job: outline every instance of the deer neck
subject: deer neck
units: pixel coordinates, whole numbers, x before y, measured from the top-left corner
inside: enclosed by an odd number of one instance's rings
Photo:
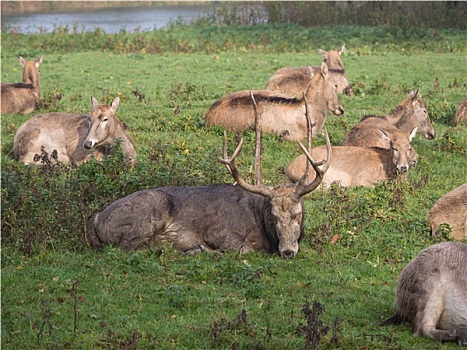
[[[36,98],[36,100],[40,99],[40,83],[38,71],[30,67],[26,67],[28,68],[24,70],[23,77],[23,83],[32,85],[32,91]]]

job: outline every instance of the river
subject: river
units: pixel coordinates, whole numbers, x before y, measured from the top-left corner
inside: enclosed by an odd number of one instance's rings
[[[79,32],[88,31],[93,31],[97,28],[101,29],[106,33],[117,33],[123,29],[128,32],[145,31],[149,31],[163,28],[172,22],[181,20],[187,23],[198,18],[206,16],[214,11],[215,3],[210,4],[196,5],[163,5],[147,7],[113,8],[91,10],[82,12],[68,13],[37,13],[6,15],[2,15],[2,31],[8,32],[31,33],[52,32],[55,28],[67,26],[71,30],[75,29]]]

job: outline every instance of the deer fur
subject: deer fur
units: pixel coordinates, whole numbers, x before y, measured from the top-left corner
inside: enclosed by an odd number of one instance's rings
[[[438,235],[441,224],[449,224],[451,231],[451,235],[454,239],[461,240],[467,239],[467,182],[451,191],[436,201],[428,213],[428,220],[431,230],[432,235],[434,236]]]
[[[413,129],[417,127],[417,133],[423,135],[425,138],[430,140],[436,137],[435,131],[428,114],[425,104],[418,90],[411,92],[408,97],[388,114],[382,117],[370,116],[365,117],[351,129],[344,138],[342,145],[347,146],[357,146],[372,147],[389,148],[389,144],[386,138],[382,137],[379,131],[382,130],[387,134],[392,134],[399,131],[404,133],[409,137]]]
[[[38,115],[28,120],[18,128],[14,138],[13,154],[21,163],[40,165],[36,155],[40,155],[44,149],[49,155],[56,151],[58,161],[65,163],[81,164],[93,157],[100,160],[108,153],[107,145],[114,145],[119,137],[122,141],[121,145],[126,159],[132,166],[136,158],[136,152],[130,139],[126,125],[114,115],[119,105],[119,97],[115,98],[110,106],[100,104],[93,96],[91,100],[93,108],[91,115],[83,115],[72,113],[49,113]]]
[[[455,118],[454,119],[454,124],[457,125],[461,123],[467,124],[467,98],[464,98],[459,105],[456,110]]]
[[[293,96],[300,96],[306,89],[313,76],[320,73],[322,67],[314,67],[307,65],[307,66],[295,68],[287,67],[279,69],[268,81],[265,87],[266,90],[270,90]],[[345,45],[343,45],[337,50],[325,51],[318,48],[318,53],[324,58],[324,62],[327,64],[331,81],[337,86],[337,91],[339,94],[343,93],[350,96],[353,95],[353,91],[349,82],[342,62],[340,57],[345,50]]]
[[[351,187],[358,186],[373,187],[377,181],[386,181],[393,180],[399,173],[406,174],[412,164],[408,156],[411,148],[410,139],[401,133],[394,136],[384,134],[384,132],[380,131],[384,137],[388,138],[391,148],[387,149],[365,147],[347,146],[332,146],[332,159],[328,169],[324,176],[321,186],[328,188],[334,181],[344,187]],[[302,154],[290,162],[285,172],[288,179],[294,182],[298,180],[304,174],[306,165],[306,160]],[[314,159],[322,159],[325,155],[323,146],[313,147],[311,155]],[[313,179],[314,175],[313,171],[310,171],[310,179]],[[413,129],[412,137],[415,135],[416,129]]]
[[[117,245],[125,249],[135,249],[152,245],[162,242],[168,242],[178,251],[189,254],[205,251],[232,250],[242,253],[257,250],[267,253],[279,253],[284,258],[292,258],[298,253],[298,243],[303,232],[304,209],[302,197],[317,188],[327,168],[325,164],[319,168],[312,158],[308,159],[318,174],[313,182],[309,182],[307,172],[297,184],[281,184],[275,187],[265,186],[258,171],[256,175],[256,185],[248,184],[241,176],[234,160],[241,150],[243,141],[242,138],[232,156],[228,158],[226,137],[224,132],[224,148],[223,157],[218,160],[227,167],[237,185],[217,184],[198,187],[160,187],[139,191],[117,200],[90,218],[87,227],[87,236],[92,246],[98,248],[106,244]],[[255,169],[259,169],[261,146],[261,134],[259,128],[258,113],[255,113],[257,137],[255,156]],[[257,104],[252,95],[255,112]],[[330,142],[327,136],[327,144],[330,151]]]
[[[406,266],[400,275],[397,287],[396,299],[397,309],[395,314],[381,324],[399,324],[403,322],[409,322],[412,326],[413,336],[425,336],[437,341],[457,341],[459,345],[467,346],[467,244],[452,242],[444,242],[426,248]]]
[[[42,62],[42,55],[34,61],[25,61],[23,57],[19,56],[18,60],[23,67],[23,74],[22,83],[1,83],[1,114],[14,114],[19,113],[28,114],[35,110],[41,100],[40,95],[40,91],[39,66]]]
[[[322,129],[327,118],[327,113],[329,109],[337,115],[342,115],[344,111],[339,101],[335,85],[330,82],[326,63],[322,62],[321,73],[314,76],[304,94],[299,99],[267,90],[241,91],[227,95],[214,102],[207,112],[205,118],[207,127],[218,125],[225,129],[239,133],[247,129],[253,129],[255,125],[255,120],[251,93],[257,102],[258,112],[261,116],[261,132],[280,134],[285,140],[304,140],[307,136],[307,124],[304,110],[308,108],[313,125],[312,132],[313,136]],[[309,101],[306,107],[305,100]]]

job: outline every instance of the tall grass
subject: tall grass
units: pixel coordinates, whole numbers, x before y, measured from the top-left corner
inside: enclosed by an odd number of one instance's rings
[[[410,326],[378,327],[380,321],[392,313],[396,275],[422,248],[449,237],[430,238],[425,216],[437,198],[467,180],[467,126],[452,127],[454,111],[466,92],[465,42],[462,31],[444,31],[441,42],[427,30],[423,43],[416,40],[397,41],[388,28],[329,27],[312,30],[292,25],[241,27],[179,26],[149,33],[119,34],[59,32],[26,36],[2,33],[2,83],[21,80],[21,67],[15,57],[20,53],[31,59],[44,54],[41,70],[42,106],[36,113],[55,111],[89,112],[91,95],[106,103],[120,95],[121,102],[117,114],[127,125],[139,156],[135,169],[125,168],[118,145],[113,155],[101,163],[91,162],[79,167],[65,166],[26,167],[12,159],[13,137],[18,127],[31,116],[2,115],[1,161],[2,269],[2,346],[6,349],[118,348],[165,349],[295,349],[299,348],[448,349],[456,346],[411,336]],[[110,246],[99,252],[89,250],[85,235],[87,217],[118,198],[143,188],[167,185],[199,185],[232,181],[216,158],[221,154],[222,129],[205,129],[204,113],[217,98],[237,90],[262,88],[270,76],[281,66],[319,65],[321,58],[315,49],[335,49],[345,41],[347,50],[342,58],[357,95],[341,98],[346,114],[341,117],[330,115],[326,124],[333,144],[339,144],[348,130],[365,114],[385,115],[413,90],[419,87],[438,135],[433,142],[417,137],[413,143],[420,156],[420,164],[409,172],[408,182],[378,184],[374,189],[333,187],[328,191],[316,191],[305,198],[305,234],[297,257],[290,261],[257,253],[241,255],[235,252],[182,256],[167,245],[129,253]],[[285,181],[283,170],[290,160],[301,152],[295,143],[281,142],[276,135],[264,135],[263,177],[269,186]],[[252,166],[254,137],[248,130],[238,164],[243,175],[249,179]],[[167,40],[160,53],[150,50],[151,40]],[[142,38],[149,40],[136,49],[133,45]],[[236,139],[231,134],[228,141],[233,148]],[[319,136],[314,144],[324,143]]]

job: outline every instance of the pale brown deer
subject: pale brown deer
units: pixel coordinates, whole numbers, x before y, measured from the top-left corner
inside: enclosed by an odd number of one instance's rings
[[[23,67],[23,74],[22,83],[1,83],[1,113],[12,114],[20,113],[27,114],[35,110],[41,100],[40,95],[40,91],[39,66],[42,62],[42,55],[34,61],[25,61],[23,57],[19,56],[18,60]]]
[[[205,117],[207,127],[218,125],[225,129],[239,133],[247,129],[254,129],[255,121],[253,105],[251,94],[253,94],[258,106],[258,112],[261,116],[261,131],[269,133],[276,133],[280,135],[286,140],[304,140],[307,136],[307,124],[304,110],[308,108],[313,123],[312,136],[322,129],[327,118],[328,109],[337,115],[341,115],[345,112],[338,98],[336,87],[329,79],[327,65],[323,62],[320,74],[316,74],[310,82],[307,89],[300,98],[295,98],[272,91],[266,90],[246,90],[233,93],[218,99],[208,110]]]
[[[35,116],[27,121],[18,128],[14,138],[13,154],[21,163],[41,165],[40,160],[36,155],[41,155],[43,149],[49,154],[56,153],[56,160],[65,163],[81,164],[93,157],[100,161],[108,152],[108,145],[114,145],[120,138],[123,152],[129,164],[133,165],[136,158],[136,152],[130,138],[126,125],[117,117],[115,113],[119,105],[119,97],[115,98],[110,106],[100,104],[93,96],[91,100],[93,108],[91,115],[70,113],[48,113]]]
[[[436,201],[428,213],[428,220],[431,230],[432,235],[435,236],[439,234],[439,230],[442,224],[448,224],[451,230],[450,234],[454,239],[461,240],[467,240],[467,182],[451,191]]]
[[[409,137],[413,129],[417,127],[417,133],[423,135],[425,138],[430,140],[435,138],[436,134],[428,114],[425,103],[422,98],[418,90],[411,92],[408,97],[404,100],[388,114],[382,117],[370,116],[365,117],[351,129],[344,138],[342,145],[347,146],[356,146],[389,148],[389,144],[387,139],[381,136],[380,130],[384,130],[386,134],[392,134],[395,132],[400,131],[404,133]]]
[[[266,90],[271,90],[293,96],[301,96],[302,92],[305,91],[313,76],[320,73],[321,67],[307,66],[295,68],[287,67],[279,69],[268,81],[265,87]],[[323,58],[327,65],[331,81],[337,86],[337,92],[351,96],[353,93],[351,86],[347,78],[346,72],[340,57],[345,49],[345,45],[343,45],[337,50],[326,51],[319,49],[318,52]]]
[[[386,134],[381,130],[382,137],[387,138],[391,146],[389,149],[349,146],[332,146],[332,160],[326,173],[322,181],[321,186],[327,188],[334,182],[344,187],[351,187],[358,186],[373,187],[377,181],[387,181],[395,179],[398,174],[406,174],[412,164],[408,156],[412,147],[410,143],[411,139],[407,138],[404,133],[400,133],[395,136]],[[286,170],[286,175],[288,179],[294,182],[298,180],[304,174],[307,161],[304,155],[300,155],[290,162]],[[322,159],[326,155],[323,146],[313,147],[311,155],[314,159]],[[314,179],[314,174],[311,170],[310,175],[310,179]],[[412,133],[412,138],[416,132],[416,127]]]
[[[261,179],[260,172],[256,172],[257,184],[253,185],[248,183],[242,178],[234,160],[242,149],[242,138],[232,156],[228,158],[225,131],[223,157],[218,160],[227,166],[237,185],[219,184],[196,187],[160,187],[138,191],[126,197],[117,200],[90,218],[87,227],[87,236],[92,246],[98,248],[106,244],[117,245],[125,249],[135,249],[154,245],[160,242],[168,242],[178,251],[190,254],[205,251],[232,250],[242,253],[256,250],[268,253],[279,253],[282,258],[292,258],[298,253],[298,244],[303,232],[304,212],[302,197],[317,188],[326,170],[326,164],[314,162],[310,157],[311,165],[315,168],[317,175],[313,182],[309,182],[307,173],[296,185],[282,184],[275,187],[265,186]],[[257,137],[255,157],[255,169],[259,169],[261,144],[260,139],[259,122],[257,122]]]
[[[456,110],[456,113],[454,119],[454,124],[457,125],[461,123],[467,124],[467,98],[464,98],[460,103]]]
[[[386,320],[381,324],[399,324],[403,322],[409,322],[412,326],[413,336],[425,336],[437,341],[454,341],[467,347],[467,244],[455,242],[444,242],[426,248],[405,267],[399,277],[396,295],[397,310],[393,316]]]

